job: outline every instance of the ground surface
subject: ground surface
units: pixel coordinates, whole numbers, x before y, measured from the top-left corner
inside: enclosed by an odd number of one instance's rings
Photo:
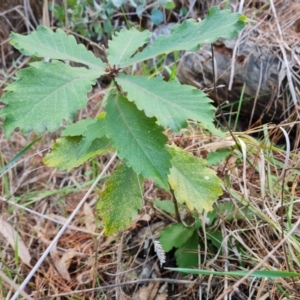
[[[234,290],[229,290],[241,277],[228,276],[188,275],[167,270],[166,267],[176,267],[175,249],[167,253],[165,266],[161,267],[154,249],[153,242],[165,226],[176,222],[175,216],[156,207],[153,200],[170,200],[173,196],[156,187],[150,180],[144,184],[143,207],[131,226],[122,232],[108,237],[104,235],[101,219],[95,208],[105,184],[104,180],[99,183],[88,197],[84,205],[30,281],[24,291],[30,299],[217,299],[224,291],[228,291],[227,299],[300,299],[299,278],[277,278],[273,279],[250,277],[243,279]],[[223,195],[215,205],[215,216],[199,229],[198,266],[202,269],[212,271],[250,270],[258,265],[260,269],[271,270],[300,271],[299,256],[300,251],[298,218],[299,212],[299,156],[297,151],[289,152],[273,145],[269,139],[268,133],[280,131],[274,124],[233,135],[244,142],[244,147],[230,147],[231,155],[211,166],[224,182]],[[102,156],[69,172],[55,170],[43,164],[43,157],[49,152],[59,133],[46,133],[24,155],[13,163],[1,174],[0,183],[1,190],[0,243],[0,299],[9,299],[39,259],[78,204],[86,194],[98,175],[108,162],[112,155]],[[178,145],[197,157],[206,158],[209,153],[231,146],[234,138],[228,133],[223,139],[208,135],[196,124],[190,123],[188,129],[178,135],[168,133],[169,143]],[[12,7],[5,3],[1,9],[1,21],[7,25],[7,17],[13,27],[1,27],[4,38],[11,29],[23,32],[30,30],[39,22],[51,22],[52,16],[42,12],[41,2],[23,7],[23,1],[16,1]],[[12,49],[5,41],[1,43],[1,90],[15,78],[16,71],[25,66],[29,60]],[[8,140],[1,129],[0,146],[0,166],[4,167],[27,145],[37,137],[33,134],[25,136],[16,131]],[[75,120],[80,120],[88,116],[95,117],[101,109],[100,104],[107,90],[99,83],[90,94],[87,108],[78,113]],[[258,141],[250,135],[262,130],[264,139]],[[196,9],[206,10],[199,3],[191,11],[193,16],[200,14]],[[109,175],[118,163],[117,159],[105,174]],[[174,14],[168,12],[168,17],[174,21]],[[18,234],[20,238],[17,246],[14,241]],[[36,17],[33,21],[29,7]],[[23,18],[14,18],[16,12]],[[181,5],[190,8],[183,0]],[[187,211],[182,209],[183,218]],[[203,220],[208,216],[198,216]],[[218,235],[220,243],[215,242]],[[14,14],[9,14],[10,8]]]

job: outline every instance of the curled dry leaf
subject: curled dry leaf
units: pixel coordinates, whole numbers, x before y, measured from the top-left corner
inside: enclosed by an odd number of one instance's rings
[[[90,270],[83,272],[77,275],[76,278],[79,284],[87,284],[93,280],[93,270]]]
[[[13,248],[15,250],[17,249],[18,253],[18,257],[22,260],[22,262],[31,267],[30,263],[31,257],[28,249],[22,239],[19,235],[8,222],[6,222],[0,215],[0,233],[5,237],[8,242]]]
[[[159,283],[150,283],[148,286],[142,287],[139,289],[138,296],[138,297],[134,299],[138,300],[155,300],[158,292],[159,287]]]
[[[148,214],[139,214],[133,221],[133,223],[135,223],[139,221],[148,221],[148,223],[151,219],[151,216]]]
[[[62,277],[64,279],[68,281],[70,281],[71,280],[70,275],[68,271],[68,269],[70,265],[71,260],[76,254],[77,253],[73,250],[68,251],[60,258],[57,250],[55,245],[51,251],[50,254],[53,261],[56,269]]]
[[[166,293],[162,293],[164,294],[158,294],[156,298],[154,299],[157,300],[167,300],[168,298],[168,294]]]
[[[45,228],[40,227],[42,226],[36,225],[38,226],[34,226],[34,230],[36,233],[39,240],[40,241],[44,243],[44,244],[48,246],[51,242],[50,240],[45,237]]]
[[[96,228],[95,221],[95,217],[93,211],[88,203],[85,203],[83,209],[85,217],[84,221],[87,228],[90,232],[95,232]]]
[[[68,219],[62,216],[59,216],[59,215],[52,213],[48,213],[50,214],[45,215],[55,220],[59,221],[64,224],[64,222],[65,224],[67,220]]]
[[[67,269],[70,267],[71,261],[76,255],[76,252],[74,250],[70,250],[66,252],[62,255],[61,260],[62,264],[64,264]]]

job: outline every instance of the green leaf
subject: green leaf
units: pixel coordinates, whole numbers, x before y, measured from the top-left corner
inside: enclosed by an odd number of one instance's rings
[[[88,125],[86,130],[84,131],[83,135],[84,137],[80,143],[78,148],[78,152],[79,156],[81,156],[88,151],[94,140],[99,139],[105,136],[106,134],[106,129],[105,120],[103,119],[98,119],[92,124]]]
[[[194,230],[192,236],[182,245],[175,251],[176,262],[179,268],[186,268],[197,267],[198,265],[198,251],[199,239],[198,234],[196,230]]]
[[[192,19],[186,20],[183,24],[174,26],[169,36],[163,35],[157,38],[153,44],[148,46],[142,52],[127,60],[121,67],[126,67],[135,63],[155,57],[161,54],[167,54],[173,51],[188,50],[193,50],[195,51],[199,49],[199,45],[206,43],[213,43],[219,38],[234,38],[245,25],[246,20],[242,18],[242,15],[238,13],[231,13],[230,10],[224,10],[220,11],[219,7],[214,7],[209,10],[208,16],[200,22],[197,22]]]
[[[160,24],[164,19],[164,16],[161,10],[154,8],[153,10],[152,8],[150,19],[153,24],[156,25]]]
[[[222,183],[221,179],[217,177],[214,171],[205,167],[205,161],[201,159],[194,157],[178,148],[170,147],[170,151],[173,157],[171,161],[172,167],[170,171],[169,180],[170,185],[174,191],[176,199],[179,203],[186,203],[186,204],[190,210],[195,210],[194,209],[200,213],[204,210],[209,212],[213,209],[212,205],[222,193],[221,187]]]
[[[244,276],[248,274],[251,270],[243,271],[234,271],[224,272],[203,270],[199,269],[177,268],[166,268],[166,269],[190,274],[205,275],[229,276]],[[263,271],[255,271],[250,275],[251,277],[264,278],[283,278],[300,277],[300,273],[284,271],[279,271],[275,270],[271,271],[265,270],[261,270]]]
[[[92,52],[87,50],[83,44],[77,44],[74,35],[67,35],[62,29],[57,29],[55,33],[51,29],[38,25],[37,30],[28,35],[21,35],[13,32],[10,36],[11,40],[10,43],[23,54],[29,56],[45,57],[53,59],[68,60],[80,63],[88,66],[89,68],[97,70],[99,78],[104,72],[105,64],[98,58],[96,58]]]
[[[137,174],[142,174],[144,178],[153,178],[157,184],[166,189],[168,189],[167,175],[171,166],[170,159],[171,157],[166,148],[167,137],[162,133],[163,129],[157,125],[154,118],[147,118],[144,113],[138,110],[135,105],[119,94],[117,95],[112,95],[108,98],[106,108],[107,115],[106,118],[106,125],[107,135],[112,141],[118,152],[119,158],[124,158],[127,164],[132,167]]]
[[[165,252],[169,252],[173,247],[178,248],[180,247],[192,236],[195,229],[192,227],[186,227],[182,224],[180,223],[176,223],[178,224],[173,224],[167,227],[162,231],[160,232],[160,236],[159,240]]]
[[[141,207],[142,203],[141,190],[142,192],[142,177],[138,178],[138,175],[130,168],[123,164],[116,169],[107,182],[105,190],[102,192],[100,201],[98,205],[102,217],[106,235],[109,235],[119,230],[123,230],[131,224],[132,219],[136,216],[138,211]]]
[[[95,123],[96,121],[96,120],[89,118],[85,118],[87,119],[82,120],[70,125],[67,125],[62,131],[61,136],[82,136],[84,132],[85,132],[88,126]]]
[[[168,10],[173,10],[176,6],[176,4],[171,0],[167,0],[169,1],[163,1],[163,5],[165,9],[166,8]]]
[[[207,230],[206,236],[208,240],[210,240],[215,247],[219,250],[220,249],[222,244],[223,238],[222,232],[219,230],[215,230],[215,228],[213,229]]]
[[[91,159],[100,154],[105,154],[112,150],[110,142],[107,138],[98,139],[94,140],[90,148],[86,152],[79,156],[79,150],[78,150],[82,137],[67,137],[57,139],[55,144],[53,146],[52,152],[46,155],[44,159],[44,163],[51,167],[54,167],[60,169],[65,169],[69,171],[74,168],[81,165],[88,160]]]
[[[101,138],[106,135],[106,131],[105,122],[104,118],[96,119],[96,120],[89,118],[86,119],[78,122],[77,123],[66,126],[64,130],[62,132],[62,136],[83,136],[83,137],[79,144],[78,149],[78,155],[79,157],[83,155],[88,151],[92,144],[94,140],[98,139],[96,138]]]
[[[141,18],[144,11],[145,11],[145,7],[142,5],[138,5],[136,8],[136,13],[139,18]]]
[[[213,224],[217,219],[221,219],[227,222],[231,222],[234,220],[243,220],[247,219],[249,220],[253,220],[256,218],[256,214],[247,206],[241,206],[237,207],[234,203],[230,202],[218,202],[215,206],[213,210],[207,213],[206,218],[206,224],[209,226]]]
[[[32,63],[30,68],[22,70],[17,73],[17,81],[5,88],[8,92],[2,97],[1,101],[7,104],[3,109],[0,116],[6,118],[3,126],[9,136],[16,127],[27,133],[34,129],[38,133],[42,133],[48,130],[52,132],[58,129],[63,120],[71,121],[78,110],[84,108],[87,102],[87,93],[90,92],[97,76],[94,72],[85,68],[74,68],[57,61],[52,63],[38,62]]]
[[[207,161],[207,166],[216,165],[220,164],[223,160],[225,160],[228,156],[232,154],[232,150],[228,149],[219,149],[213,152],[211,152],[208,154]]]
[[[144,110],[146,115],[149,117],[155,116],[161,126],[169,127],[174,131],[178,131],[183,127],[187,126],[186,120],[189,119],[195,120],[201,122],[204,126],[213,127],[214,108],[210,103],[213,101],[205,96],[204,92],[187,85],[181,85],[178,81],[165,82],[162,77],[156,77],[149,79],[147,77],[139,76],[132,76],[120,74],[116,80],[121,85],[123,90],[127,92],[128,99],[135,102],[139,110]]]
[[[175,207],[173,202],[169,200],[161,200],[163,201],[158,200],[154,200],[154,205],[159,209],[169,214],[174,215],[175,215]]]
[[[135,53],[138,48],[142,46],[150,40],[151,33],[147,30],[140,32],[133,27],[128,30],[123,28],[120,32],[116,32],[112,39],[108,43],[109,48],[107,52],[108,52],[108,60],[110,65],[114,65],[118,66],[122,63],[127,59],[128,59]]]
[[[113,4],[115,7],[119,8],[123,5],[124,1],[125,0],[111,0]]]

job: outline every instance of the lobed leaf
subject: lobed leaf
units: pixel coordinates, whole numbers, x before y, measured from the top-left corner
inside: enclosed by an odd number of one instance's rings
[[[79,155],[80,156],[81,156],[88,151],[94,140],[99,139],[105,136],[106,134],[106,129],[105,120],[103,119],[98,119],[92,124],[88,125],[86,130],[84,131],[83,136],[84,136],[78,147]]]
[[[167,54],[173,51],[186,50],[195,51],[199,49],[199,45],[206,43],[213,43],[219,38],[234,38],[243,27],[244,27],[247,20],[242,14],[236,13],[232,13],[227,9],[221,11],[218,7],[214,7],[209,10],[207,17],[203,20],[197,23],[195,20],[191,19],[186,20],[183,24],[174,26],[170,35],[167,36],[163,35],[157,38],[152,45],[145,48],[142,52],[127,60],[120,67],[126,67],[131,65],[157,56],[161,54]]]
[[[197,267],[198,265],[198,256],[199,238],[198,234],[196,230],[194,230],[192,236],[182,245],[175,251],[175,254],[176,262],[179,268],[186,268]]]
[[[153,202],[154,206],[163,211],[169,214],[174,215],[175,215],[175,207],[173,201],[169,200],[154,200]]]
[[[142,204],[141,191],[142,179],[130,168],[123,164],[116,169],[107,182],[105,190],[101,193],[101,199],[98,205],[105,229],[105,234],[109,235],[119,230],[122,230],[129,226],[133,219],[137,214]]]
[[[170,161],[171,157],[166,148],[167,137],[162,133],[163,129],[157,125],[155,119],[146,117],[143,112],[139,111],[134,104],[130,102],[120,94],[116,95],[110,95],[107,101],[106,110],[107,114],[106,119],[106,125],[107,135],[112,141],[118,152],[119,157],[124,158],[127,164],[132,167],[137,174],[141,174],[146,178],[151,178],[155,180],[158,185],[168,189],[167,175],[171,166]]]
[[[178,224],[173,224],[167,227],[162,231],[161,230],[159,240],[165,252],[169,252],[173,247],[178,248],[188,241],[188,240],[193,234],[195,230],[193,227],[186,227],[182,224],[180,223],[176,223]]]
[[[221,179],[217,177],[214,171],[205,167],[205,161],[201,159],[194,157],[178,148],[170,147],[170,151],[173,157],[171,161],[172,167],[170,171],[169,180],[170,185],[174,191],[176,199],[179,203],[186,203],[186,204],[190,210],[195,210],[194,209],[200,213],[204,210],[209,211],[213,210],[212,204],[217,200],[218,196],[222,194],[222,190],[221,187],[222,183]]]
[[[219,250],[220,249],[222,245],[222,241],[224,240],[222,233],[220,230],[213,229],[209,229],[206,236],[208,240],[210,240],[213,245]],[[230,242],[229,243],[230,248],[232,246]],[[220,219],[219,216],[218,219]]]
[[[79,147],[83,137],[77,136],[79,137],[71,137],[59,138],[53,146],[52,152],[47,154],[44,159],[44,163],[51,167],[53,167],[69,171],[72,169],[81,165],[85,162],[95,157],[100,154],[105,154],[112,150],[111,144],[109,139],[105,138],[97,139],[93,141],[90,147],[86,152],[79,155]]]
[[[120,32],[116,32],[112,39],[108,43],[108,60],[110,65],[114,65],[118,66],[122,63],[127,59],[128,59],[136,52],[138,48],[142,46],[150,40],[151,33],[147,30],[141,32],[133,27],[128,30],[123,28]]]
[[[213,101],[207,97],[203,92],[188,85],[181,85],[178,81],[165,82],[162,77],[149,78],[142,76],[132,76],[121,74],[115,79],[118,83],[127,94],[128,100],[135,102],[139,110],[144,110],[146,115],[149,117],[155,116],[161,126],[169,127],[174,131],[178,131],[182,128],[187,126],[187,120],[190,119],[198,121],[209,128],[214,127],[213,120],[214,112],[214,108],[210,103]]]
[[[207,161],[207,166],[216,165],[218,165],[224,160],[232,154],[232,150],[227,148],[222,148],[224,149],[219,149],[213,152],[211,152],[208,154]]]
[[[97,70],[99,78],[104,72],[105,64],[98,58],[96,58],[92,52],[87,50],[83,44],[77,44],[74,35],[67,35],[62,29],[57,29],[55,33],[49,28],[41,26],[38,26],[36,31],[33,32],[28,35],[21,35],[13,32],[10,36],[11,40],[10,43],[23,54],[29,56],[45,57],[53,59],[68,60],[83,64],[92,69]]]
[[[6,118],[3,126],[9,136],[14,129],[18,127],[26,133],[34,130],[38,133],[42,133],[48,130],[52,132],[58,129],[64,119],[71,121],[78,110],[84,108],[87,102],[87,93],[91,90],[97,76],[95,72],[82,67],[78,68],[68,66],[57,60],[52,63],[38,62],[32,63],[30,67],[22,70],[17,73],[17,81],[11,84],[5,89],[7,92],[1,99],[6,105],[2,110],[0,116]]]
[[[86,131],[88,126],[95,123],[97,121],[95,120],[90,118],[86,118],[86,119],[79,121],[73,124],[67,125],[62,131],[61,136],[65,137],[68,136],[82,136],[85,131]]]

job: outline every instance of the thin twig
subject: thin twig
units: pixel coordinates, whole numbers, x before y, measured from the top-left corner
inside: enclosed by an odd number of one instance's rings
[[[129,281],[111,285],[96,287],[98,288],[92,288],[83,290],[79,290],[67,293],[65,293],[38,298],[37,300],[43,300],[55,297],[56,298],[68,296],[77,294],[81,293],[94,292],[103,290],[107,289],[111,289],[123,286],[129,285],[151,283],[156,282],[161,283],[182,284],[197,284],[207,286],[207,284],[206,283],[198,282],[187,280],[181,280],[165,278],[154,278],[152,279],[144,279]]]
[[[173,190],[170,185],[170,189],[172,196],[172,200],[174,204],[175,209],[175,213],[177,221],[177,222],[181,223],[181,220],[179,211],[178,204]]]
[[[288,79],[288,83],[290,90],[291,95],[295,106],[298,106],[299,103],[298,102],[292,77],[291,71],[286,52],[285,47],[283,47],[283,43],[285,46],[284,38],[283,40],[283,35],[278,19],[276,11],[273,0],[270,0],[270,3],[271,9],[274,15],[274,17],[278,31],[279,35],[279,40],[278,44],[282,53],[284,62],[285,62],[287,79]]]

